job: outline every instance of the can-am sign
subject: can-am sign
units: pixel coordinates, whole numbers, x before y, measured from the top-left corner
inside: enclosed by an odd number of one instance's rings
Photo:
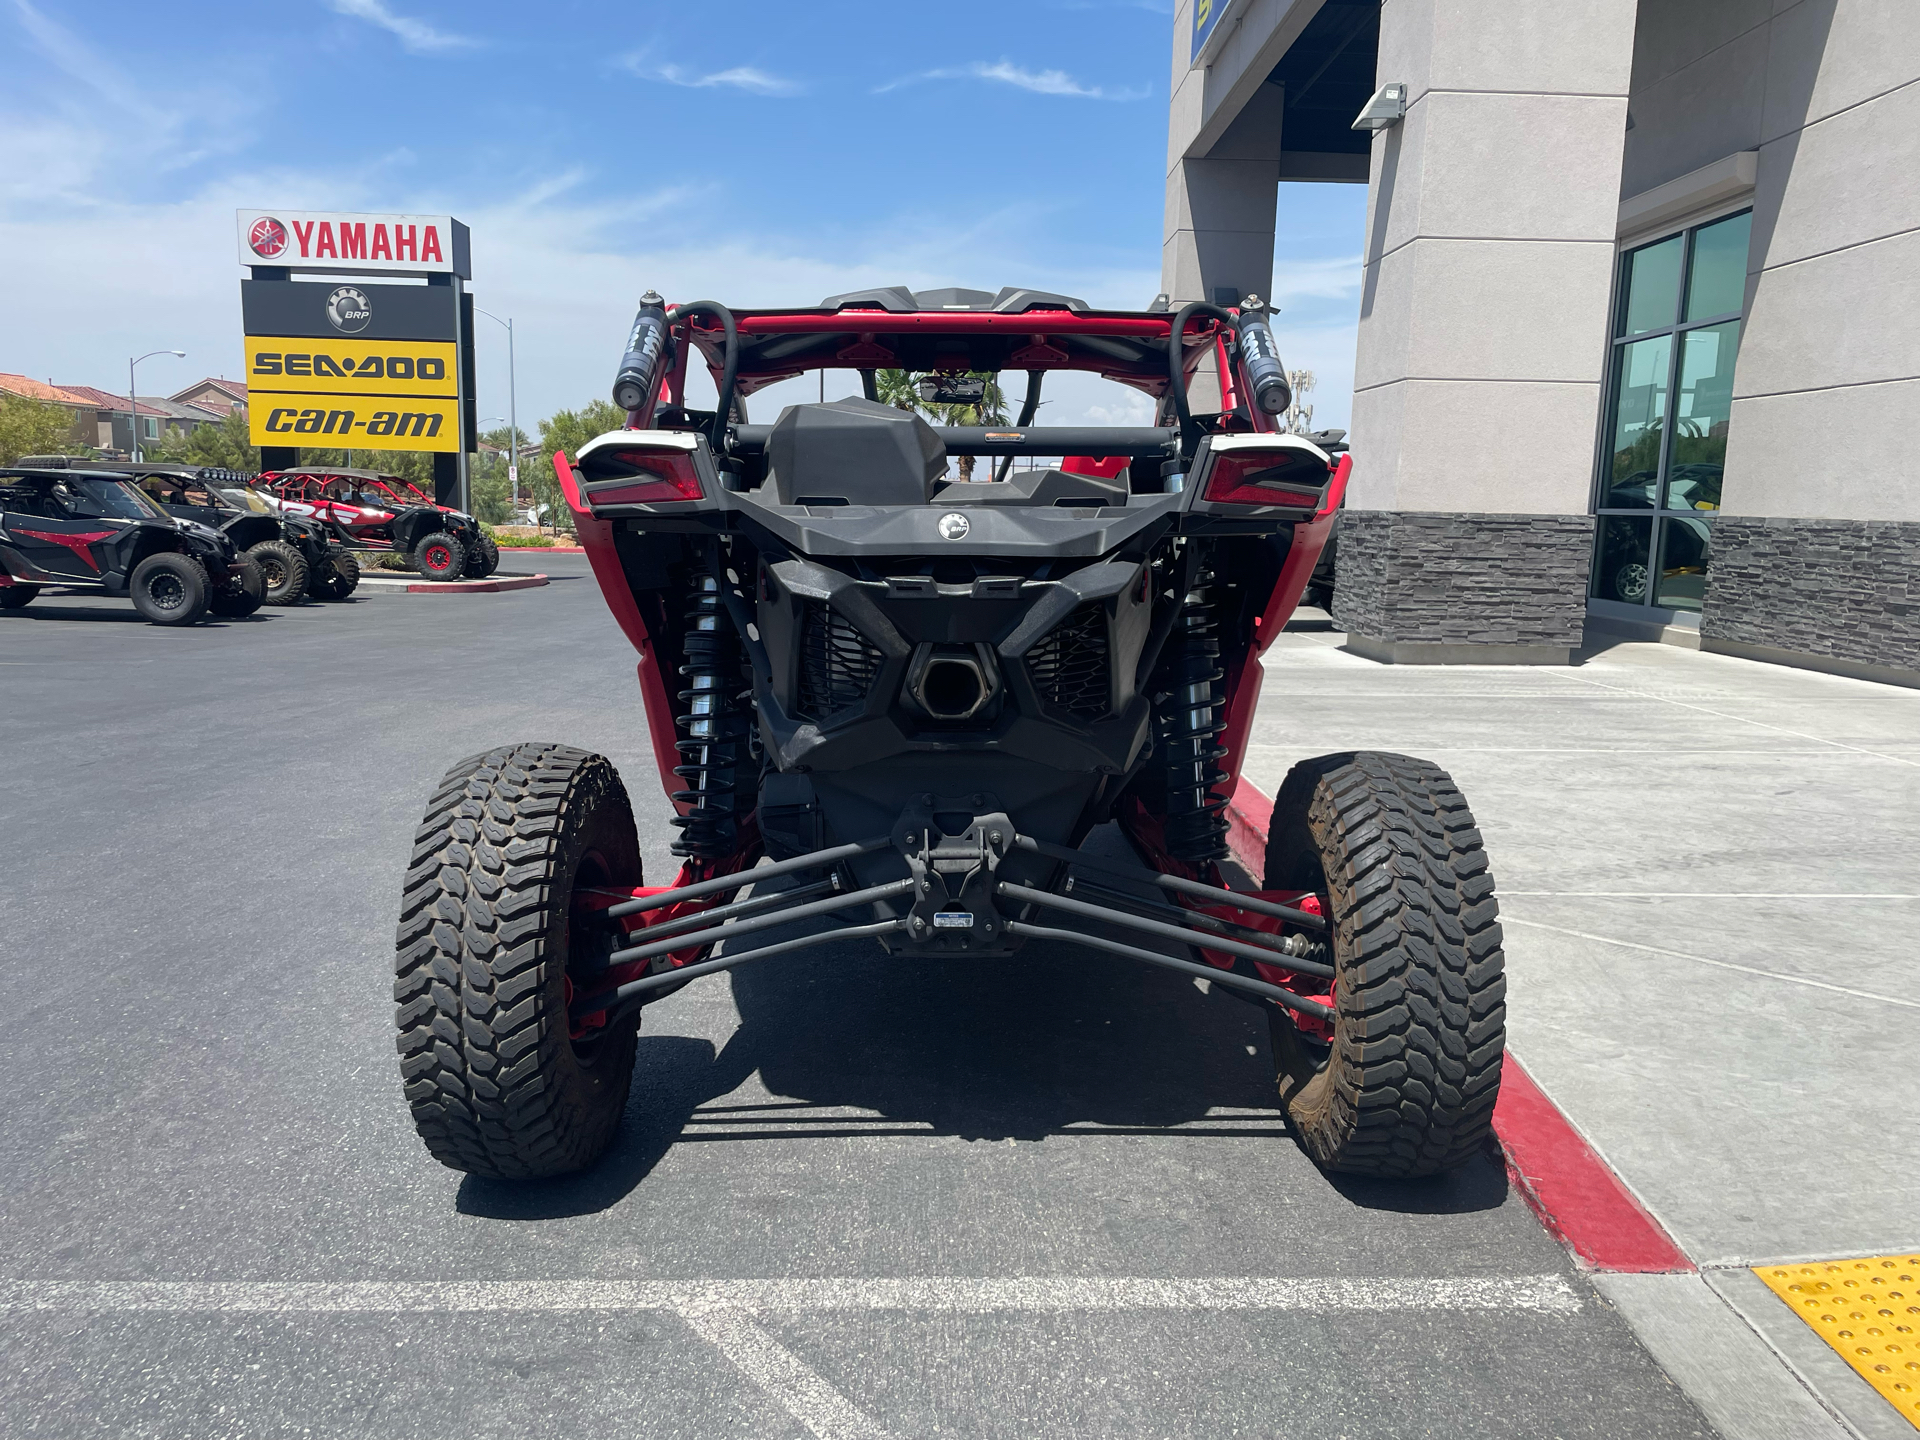
[[[242,264],[334,273],[347,272],[449,273],[471,279],[469,229],[449,216],[290,211],[242,210],[237,212],[239,258]]]

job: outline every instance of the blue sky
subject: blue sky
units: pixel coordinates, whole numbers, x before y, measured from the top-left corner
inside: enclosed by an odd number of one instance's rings
[[[948,7],[841,3],[516,4],[435,0],[281,0],[276,4],[0,1],[0,51],[9,77],[0,104],[0,261],[13,284],[10,322],[0,329],[0,370],[113,388],[128,355],[164,346],[190,354],[143,365],[141,391],[163,393],[204,374],[241,373],[233,210],[241,206],[453,213],[473,228],[477,304],[516,321],[521,422],[604,393],[638,292],[747,304],[801,304],[866,284],[1032,285],[1135,308],[1158,291],[1172,5],[1148,0],[1013,0]],[[1320,374],[1316,422],[1346,423],[1364,187],[1284,187],[1276,286],[1286,360]],[[504,334],[482,321],[481,413],[506,413]],[[1099,416],[1092,393],[1062,396],[1054,422]]]

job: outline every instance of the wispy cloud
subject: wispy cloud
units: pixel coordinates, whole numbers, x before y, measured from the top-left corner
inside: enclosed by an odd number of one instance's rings
[[[418,54],[436,53],[476,46],[478,42],[471,38],[442,31],[424,21],[396,14],[383,0],[325,0],[329,7],[339,14],[366,21],[393,34],[408,51]]]
[[[631,56],[621,63],[634,74],[685,88],[733,88],[760,95],[784,97],[802,94],[804,87],[798,82],[774,75],[753,66],[737,66],[721,71],[701,74],[675,64],[648,64],[643,56]]]
[[[911,85],[940,80],[979,80],[1010,85],[1033,93],[1072,98],[1121,101],[1141,99],[1148,95],[1148,90],[1113,90],[1083,84],[1061,69],[1027,70],[1003,59],[992,63],[981,61],[960,67],[936,69],[906,76],[878,87],[874,93],[884,93]]]

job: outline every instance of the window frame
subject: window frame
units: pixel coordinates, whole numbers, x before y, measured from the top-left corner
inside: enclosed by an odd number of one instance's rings
[[[1685,317],[1694,270],[1698,232],[1754,211],[1751,196],[1681,223],[1646,231],[1618,244],[1608,311],[1608,338],[1589,512],[1596,520],[1594,549],[1587,590],[1588,601],[1648,611],[1673,611],[1675,607],[1658,603],[1660,568],[1670,516],[1702,520],[1703,512],[1668,508],[1668,479],[1677,432],[1673,414],[1680,401],[1680,380],[1686,352],[1685,337],[1695,331],[1738,321],[1742,342],[1745,335],[1745,294],[1737,310],[1691,319]],[[1611,486],[1623,346],[1666,337],[1669,341],[1666,369],[1667,411],[1658,450],[1652,507],[1638,508],[1605,505],[1605,498]],[[1630,265],[1633,255],[1677,237],[1682,238],[1682,258],[1670,324],[1628,333],[1624,315],[1630,298]],[[1606,530],[1605,520],[1613,518],[1644,518],[1650,521],[1646,558],[1648,581],[1644,598],[1637,603],[1599,594],[1599,561]],[[1706,520],[1710,538],[1714,520]]]

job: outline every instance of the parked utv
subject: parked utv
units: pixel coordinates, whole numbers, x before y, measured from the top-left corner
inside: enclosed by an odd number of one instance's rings
[[[467,513],[438,505],[426,491],[406,480],[372,471],[337,467],[302,467],[262,473],[257,484],[283,512],[310,518],[326,526],[338,543],[357,550],[392,551],[411,556],[416,569],[426,578],[443,581],[485,577],[498,568],[498,543]]]
[[[1503,953],[1488,861],[1464,798],[1439,766],[1395,754],[1342,750],[1295,764],[1274,798],[1261,888],[1232,888],[1228,823],[1263,686],[1262,665],[1314,571],[1353,462],[1276,425],[1290,398],[1265,311],[1257,304],[1122,313],[1031,290],[911,292],[892,287],[785,311],[643,301],[613,388],[628,424],[553,462],[606,603],[634,647],[656,770],[680,832],[671,884],[646,886],[628,791],[606,758],[558,743],[505,743],[456,763],[429,800],[403,886],[395,991],[404,1089],[427,1150],[450,1167],[488,1176],[545,1176],[587,1166],[613,1142],[626,1110],[641,1009],[704,975],[857,937],[877,939],[901,974],[1013,956],[1028,944],[1065,944],[1202,978],[1266,1012],[1280,1103],[1300,1144],[1328,1170],[1406,1178],[1458,1167],[1488,1143],[1504,1047]],[[1013,423],[938,427],[875,399],[878,366],[949,380],[1025,371],[1024,405]],[[1043,380],[1050,370],[1089,371],[1153,399],[1153,425],[1035,428]],[[774,381],[820,368],[863,371],[863,396],[787,406],[772,424],[749,423],[741,398]],[[686,409],[686,373],[704,363],[719,395],[714,413]],[[1113,822],[1139,863],[1081,848],[1092,830]],[[952,456],[998,459],[997,479],[954,483]],[[1196,414],[1187,389],[1199,372],[1218,409]]]
[[[307,598],[338,599],[350,593],[358,582],[358,567],[350,552],[331,542],[326,528],[314,521],[279,511],[254,489],[251,475],[221,467],[153,462],[76,462],[62,457],[30,457],[21,463],[46,468],[80,467],[128,477],[173,516],[221,530],[262,570],[267,605],[295,605]]]
[[[250,615],[263,603],[265,588],[260,569],[222,531],[173,517],[123,475],[85,470],[0,467],[0,611],[24,608],[48,586],[89,589],[129,597],[140,614],[159,625],[189,625],[209,613],[229,619]]]

